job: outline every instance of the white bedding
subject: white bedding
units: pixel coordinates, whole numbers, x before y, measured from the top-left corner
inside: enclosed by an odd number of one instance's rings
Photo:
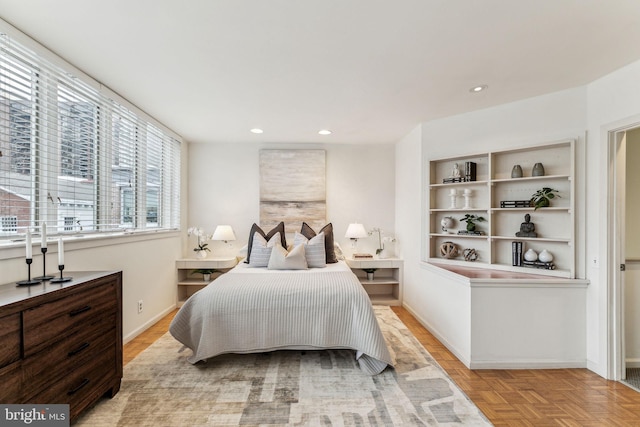
[[[344,262],[340,261],[323,268],[304,270],[268,270],[264,268],[254,268],[242,263],[190,297],[181,308],[170,325],[170,332],[175,338],[193,351],[193,355],[188,359],[191,364],[224,353],[243,353],[262,352],[283,349],[313,349],[342,348],[353,349],[362,370],[370,374],[377,374],[393,363],[376,319],[368,296],[355,276]]]

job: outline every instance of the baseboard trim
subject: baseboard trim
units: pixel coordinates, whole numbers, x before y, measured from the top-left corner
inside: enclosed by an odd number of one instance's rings
[[[433,335],[462,363],[471,370],[469,360],[462,355],[449,341],[434,328],[423,318],[413,309],[407,304],[403,302],[403,307],[418,320],[419,323],[424,327]]]
[[[123,337],[123,344],[126,344],[134,339],[139,335],[148,329],[164,317],[170,313],[176,308],[175,303],[169,307],[158,314],[146,322],[141,326],[133,331],[129,334]]]
[[[640,368],[640,359],[636,358],[630,358],[625,360],[625,367],[628,368]]]
[[[502,361],[472,361],[470,369],[479,370],[487,369],[510,370],[523,369],[527,370],[534,369],[561,369],[586,368],[587,364],[585,360],[579,361],[562,361],[560,360],[552,361],[530,360],[520,361],[510,361],[506,360]]]

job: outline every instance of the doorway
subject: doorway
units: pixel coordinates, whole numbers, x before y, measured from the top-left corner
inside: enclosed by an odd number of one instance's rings
[[[609,173],[609,196],[611,201],[609,211],[609,280],[610,285],[609,296],[612,306],[611,330],[612,334],[612,371],[610,377],[623,382],[640,391],[640,327],[634,326],[640,324],[640,242],[637,238],[640,234],[640,222],[631,219],[640,217],[640,194],[637,190],[640,185],[640,171],[637,165],[640,160],[640,122],[609,132],[609,148],[610,152]]]

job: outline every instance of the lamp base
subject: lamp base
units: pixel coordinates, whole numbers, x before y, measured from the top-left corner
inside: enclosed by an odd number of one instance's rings
[[[16,282],[16,285],[20,287],[21,286],[31,286],[43,283],[39,280],[23,280],[25,281],[20,281]]]

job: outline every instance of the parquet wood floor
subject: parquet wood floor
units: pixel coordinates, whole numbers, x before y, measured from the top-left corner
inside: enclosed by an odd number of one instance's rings
[[[522,427],[564,426],[569,427],[640,426],[640,393],[618,382],[609,381],[586,369],[522,370],[469,370],[431,334],[404,308],[393,307],[394,311],[449,375],[495,426]],[[175,310],[146,331],[124,346],[124,363],[126,364],[166,332],[176,312]]]

